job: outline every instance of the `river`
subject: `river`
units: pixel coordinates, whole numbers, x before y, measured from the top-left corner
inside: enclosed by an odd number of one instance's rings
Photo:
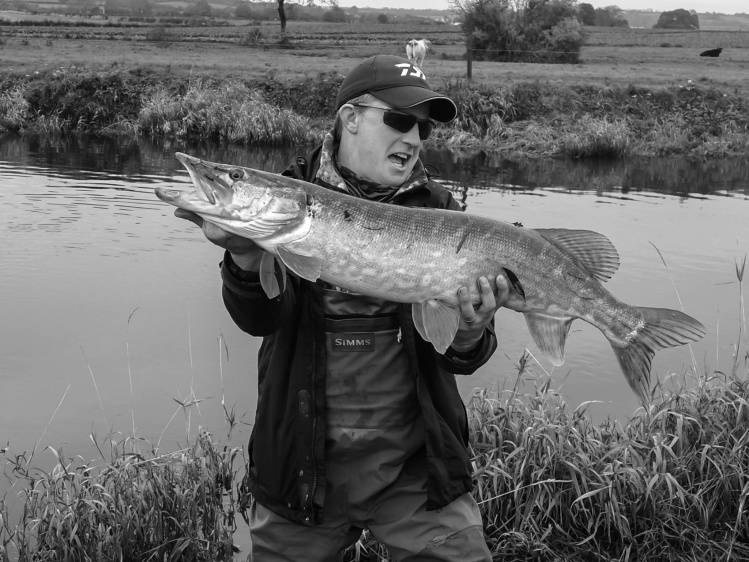
[[[211,430],[219,441],[245,445],[256,404],[256,354],[259,342],[238,330],[222,307],[218,264],[222,256],[192,224],[173,217],[172,209],[153,195],[155,186],[183,187],[190,180],[172,153],[180,150],[208,159],[280,171],[300,150],[265,150],[149,141],[145,139],[27,139],[4,137],[0,147],[0,449],[34,452],[41,465],[54,460],[46,445],[87,459],[96,457],[89,435],[138,435],[165,451],[177,450],[194,436],[198,426]],[[590,229],[606,235],[620,251],[621,267],[606,287],[629,304],[683,309],[706,325],[708,335],[696,344],[658,353],[652,377],[666,384],[729,368],[742,321],[736,266],[749,252],[749,161],[688,162],[682,159],[642,159],[590,162],[527,159],[514,162],[431,149],[423,154],[470,212],[530,227]],[[638,407],[601,332],[583,322],[574,322],[568,342],[565,365],[555,368],[538,354],[521,315],[504,309],[496,316],[500,347],[492,360],[475,375],[458,379],[466,401],[475,389],[514,387],[518,375],[515,365],[526,349],[532,354],[531,370],[522,376],[521,389],[530,390],[551,378],[551,387],[562,393],[571,409],[585,403],[595,420],[613,416],[625,422]],[[234,408],[239,422],[229,437],[223,408]]]

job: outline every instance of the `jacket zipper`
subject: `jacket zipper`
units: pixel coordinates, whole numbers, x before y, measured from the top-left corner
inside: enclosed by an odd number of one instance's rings
[[[318,478],[317,460],[315,454],[316,440],[317,413],[315,404],[316,400],[316,379],[317,353],[316,355],[317,342],[316,338],[313,338],[312,345],[313,358],[312,365],[313,370],[312,379],[312,390],[311,403],[314,413],[312,423],[312,449],[311,453],[313,472],[313,479],[311,493],[309,499],[311,518],[314,519],[314,500],[316,493]],[[310,516],[308,516],[308,523],[311,524]]]

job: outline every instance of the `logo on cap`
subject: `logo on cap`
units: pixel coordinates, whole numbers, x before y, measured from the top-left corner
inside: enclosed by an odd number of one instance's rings
[[[395,65],[397,68],[401,68],[401,76],[403,77],[408,75],[416,77],[423,80],[426,80],[425,74],[417,67],[409,63],[400,63]],[[413,71],[409,73],[412,68]]]

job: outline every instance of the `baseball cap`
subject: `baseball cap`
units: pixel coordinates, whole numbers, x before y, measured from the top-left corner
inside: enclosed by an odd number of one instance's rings
[[[457,116],[457,107],[450,98],[432,91],[423,72],[417,67],[404,58],[392,55],[376,55],[365,60],[354,68],[346,77],[341,85],[336,98],[336,110],[352,99],[368,92],[396,109],[405,109],[429,101],[429,117],[434,120],[447,123]]]

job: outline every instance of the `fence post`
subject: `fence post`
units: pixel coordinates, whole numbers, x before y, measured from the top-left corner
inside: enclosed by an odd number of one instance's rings
[[[469,44],[467,48],[466,54],[467,66],[467,80],[471,81],[472,77],[472,49]]]

